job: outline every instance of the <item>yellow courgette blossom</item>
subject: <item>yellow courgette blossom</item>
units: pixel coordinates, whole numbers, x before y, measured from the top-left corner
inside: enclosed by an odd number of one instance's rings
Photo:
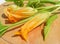
[[[38,13],[40,14],[36,14],[32,19],[27,22],[22,26],[20,31],[15,33],[18,35],[21,35],[27,42],[28,36],[28,34],[31,30],[40,25],[45,21],[52,15],[48,14],[44,14],[46,13],[42,14]]]
[[[36,9],[29,7],[20,7],[15,5],[11,5],[4,9],[5,12],[4,12],[6,16],[7,16],[11,23],[12,21],[13,23],[21,20],[29,17],[36,14],[38,11]]]

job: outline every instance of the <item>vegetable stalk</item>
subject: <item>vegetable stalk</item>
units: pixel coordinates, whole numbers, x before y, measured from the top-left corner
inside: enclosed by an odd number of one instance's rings
[[[57,15],[54,15],[52,16],[47,20],[46,25],[44,29],[44,41],[48,35],[49,31],[50,31],[50,27],[52,23],[57,17]]]

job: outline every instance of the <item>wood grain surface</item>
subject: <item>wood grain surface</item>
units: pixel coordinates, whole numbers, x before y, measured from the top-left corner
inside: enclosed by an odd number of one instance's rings
[[[32,31],[28,34],[28,38],[29,38],[27,42],[23,40],[20,36],[12,37],[14,34],[14,32],[18,31],[20,28],[15,29],[11,31],[5,33],[0,39],[0,44],[60,44],[60,14],[58,14],[58,18],[53,22],[50,28],[50,31],[45,41],[43,39],[42,32],[41,34],[42,30],[41,31],[40,26]],[[4,14],[4,9],[6,6],[6,4],[4,4],[0,6],[0,20],[4,25],[5,23],[5,19],[3,18],[2,17],[3,12]],[[9,2],[7,5],[10,4]],[[8,30],[9,30],[9,29],[8,28]]]

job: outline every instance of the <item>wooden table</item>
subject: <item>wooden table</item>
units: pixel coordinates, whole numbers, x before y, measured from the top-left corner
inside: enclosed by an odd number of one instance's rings
[[[10,31],[6,33],[1,37],[3,38],[0,38],[0,44],[60,44],[60,14],[59,14],[57,19],[52,23],[49,34],[48,35],[48,36],[44,42],[43,37],[41,33],[41,30],[39,28],[41,27],[39,27],[36,29],[35,29],[28,34],[28,38],[29,38],[27,42],[23,40],[20,36],[15,37],[11,37],[15,34],[13,33],[20,29],[20,28],[15,29],[12,31]],[[5,21],[4,23],[4,18],[1,17],[2,14],[4,13],[3,10],[6,6],[3,6],[4,4],[1,6],[0,5],[0,19],[4,25]]]

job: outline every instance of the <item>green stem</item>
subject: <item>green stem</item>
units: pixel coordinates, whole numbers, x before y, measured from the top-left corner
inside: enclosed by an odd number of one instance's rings
[[[49,6],[45,7],[40,7],[35,9],[49,9],[55,7],[60,7],[60,5],[58,4],[56,5]]]
[[[44,41],[48,35],[49,31],[50,31],[50,27],[55,19],[57,18],[57,15],[54,15],[52,16],[47,20],[46,25],[44,29]]]

